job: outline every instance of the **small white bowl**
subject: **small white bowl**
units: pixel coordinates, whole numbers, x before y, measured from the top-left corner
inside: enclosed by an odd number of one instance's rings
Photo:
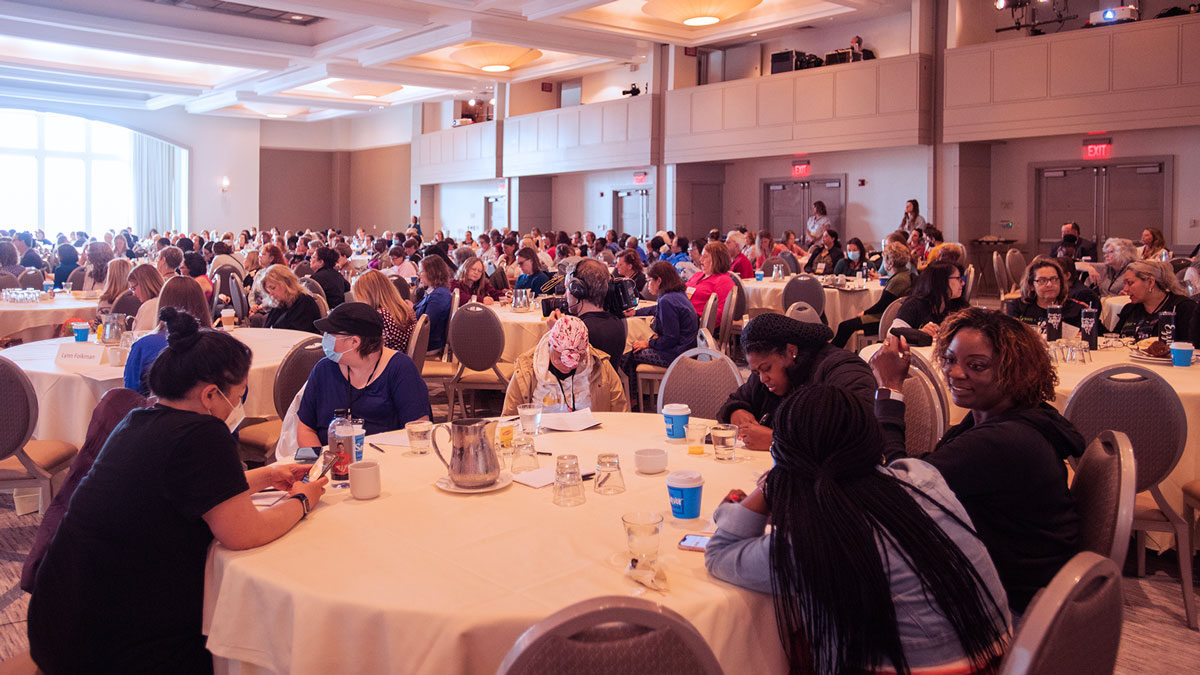
[[[636,450],[634,461],[636,470],[644,474],[655,474],[660,473],[666,470],[668,461],[668,454],[666,450],[654,448]]]

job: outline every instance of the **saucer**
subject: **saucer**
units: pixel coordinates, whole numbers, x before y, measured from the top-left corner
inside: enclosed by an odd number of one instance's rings
[[[459,494],[469,494],[484,493],[498,490],[508,486],[513,482],[513,475],[507,471],[502,471],[494,484],[477,488],[464,488],[456,486],[451,480],[448,475],[440,477],[435,483],[436,487],[444,491]]]

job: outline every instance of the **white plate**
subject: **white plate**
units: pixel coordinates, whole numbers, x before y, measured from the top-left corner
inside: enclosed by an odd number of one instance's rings
[[[496,482],[490,485],[478,488],[464,488],[454,485],[449,476],[443,476],[435,482],[435,486],[444,491],[459,494],[469,494],[484,493],[498,490],[508,486],[513,482],[513,475],[507,471],[502,470]]]
[[[1149,356],[1130,348],[1130,359],[1137,362],[1161,365],[1172,366],[1173,362],[1172,357],[1168,356],[1164,357],[1155,357]],[[1195,352],[1193,355],[1193,364],[1197,359]]]

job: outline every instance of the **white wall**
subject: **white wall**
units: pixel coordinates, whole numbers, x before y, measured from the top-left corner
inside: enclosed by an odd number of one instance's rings
[[[629,66],[621,66],[608,70],[584,75],[582,79],[582,87],[581,100],[583,105],[622,98],[621,92],[628,89],[632,83],[636,83],[641,90],[643,95],[649,93],[647,83],[653,84],[653,65],[651,60],[646,63]],[[631,72],[632,67],[638,69]]]
[[[657,229],[655,207],[656,200],[655,171],[651,166],[610,171],[564,174],[553,176],[552,200],[553,230],[577,231],[592,231],[601,235],[613,226],[613,189],[645,188],[650,190],[650,217],[652,230]],[[634,184],[634,172],[647,171],[647,181],[641,185]]]
[[[865,241],[878,241],[896,229],[903,213],[906,200],[916,198],[922,205],[923,213],[930,222],[937,223],[937,214],[924,213],[929,209],[931,190],[932,148],[925,146],[896,148],[809,155],[812,175],[847,174],[846,232],[841,232],[842,240],[857,236]],[[725,230],[740,224],[755,231],[761,227],[761,179],[786,179],[790,176],[792,155],[778,157],[732,161],[725,168],[724,208]],[[866,186],[858,187],[859,179],[866,180]]]
[[[412,143],[413,104],[405,104],[354,116],[314,122],[297,122],[266,120],[260,122],[260,147],[282,149],[326,150],[330,151],[370,149]]]
[[[1007,30],[998,33],[995,29],[1011,27],[1015,24],[1011,10],[996,10],[992,2],[983,2],[979,0],[953,0],[950,4],[950,17],[949,28],[951,32],[948,46],[952,47],[998,41],[1018,40],[1028,36],[1028,30]],[[1179,6],[1186,9],[1191,0],[1180,2],[1176,0],[1145,0],[1127,3],[1099,0],[1070,0],[1066,15],[1077,15],[1078,18],[1064,22],[1060,29],[1058,24],[1046,24],[1039,28],[1046,33],[1068,32],[1081,29],[1088,20],[1091,12],[1106,8],[1127,4],[1139,6],[1142,21],[1151,20],[1161,11],[1170,7]],[[1036,20],[1041,21],[1053,19],[1054,15],[1048,8],[1037,7]]]
[[[788,50],[799,50],[824,58],[827,52],[849,47],[850,39],[857,34],[863,38],[864,48],[872,50],[878,58],[884,58],[911,54],[910,48],[912,36],[911,13],[906,12],[852,23],[840,23],[829,27],[800,30],[786,37],[763,41],[762,73],[770,74],[770,57],[772,53]],[[986,5],[985,0],[976,0]]]
[[[434,215],[435,227],[452,236],[460,239],[464,231],[471,230],[476,236],[485,229],[484,216],[484,207],[485,197],[504,194],[500,187],[504,181],[500,179],[482,181],[455,183],[446,183],[435,186],[437,211]],[[423,222],[423,229],[428,237],[434,232]]]
[[[1021,242],[1027,242],[1030,238],[1033,196],[1029,190],[1030,163],[1054,161],[1079,161],[1082,150],[1080,135],[1015,140],[994,144],[991,149],[991,234],[1011,236]],[[1200,183],[1200,154],[1192,150],[1200,146],[1200,126],[1139,131],[1113,132],[1106,135],[1113,138],[1112,155],[1115,161],[1125,158],[1170,155],[1175,157],[1174,184],[1167,187],[1173,194],[1173,221],[1162,225],[1169,244],[1195,244],[1200,238],[1200,224],[1193,226],[1200,218],[1200,192],[1194,188]],[[998,222],[1013,220],[1014,228],[1000,231]]]

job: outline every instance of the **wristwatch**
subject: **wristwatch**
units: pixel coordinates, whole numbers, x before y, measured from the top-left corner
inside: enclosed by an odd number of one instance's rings
[[[875,396],[875,401],[888,400],[894,400],[900,402],[904,402],[904,396],[901,391],[885,387],[880,387],[876,389]]]
[[[311,510],[310,502],[307,496],[301,493],[297,493],[289,497],[289,499],[294,499],[299,501],[302,506],[303,512],[301,520],[305,519]]]

